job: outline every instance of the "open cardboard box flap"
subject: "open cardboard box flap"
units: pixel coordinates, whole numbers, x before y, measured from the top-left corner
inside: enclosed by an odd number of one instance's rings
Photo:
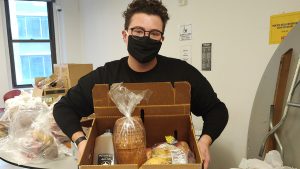
[[[190,148],[195,154],[196,162],[195,164],[174,165],[142,165],[139,169],[158,169],[162,168],[167,169],[201,169],[201,165],[202,163],[195,138],[194,131],[190,115],[190,84],[187,82],[175,82],[173,85],[169,82],[155,82],[151,83],[123,83],[123,85],[130,90],[144,90],[148,89],[153,92],[147,101],[143,100],[135,109],[132,116],[140,116],[142,111],[144,114],[144,124],[146,132],[147,147],[150,147],[157,143],[164,141],[164,136],[169,135],[176,135],[179,141],[185,141],[189,144]],[[81,169],[104,168],[117,169],[122,168],[127,169],[138,169],[139,167],[135,164],[121,164],[109,166],[92,165],[92,161],[93,155],[95,138],[104,133],[106,129],[111,129],[112,131],[116,120],[123,116],[119,111],[108,94],[109,90],[109,84],[96,84],[93,90],[93,96],[95,116],[92,126],[92,128],[88,134],[88,138],[87,145],[79,162],[79,166]]]
[[[160,113],[155,115],[171,115],[180,114],[190,115],[190,86],[188,82],[174,82],[174,88],[170,82],[154,82],[152,83],[123,83],[122,85],[131,90],[149,90],[153,92],[148,100],[142,100],[140,104],[136,108],[133,115],[139,115],[141,110],[141,109],[148,110],[145,116],[150,115],[154,115],[158,111]],[[109,85],[105,84],[97,84],[93,89],[93,98],[95,115],[96,117],[111,116],[123,116],[119,111],[112,100],[108,94],[109,90]]]

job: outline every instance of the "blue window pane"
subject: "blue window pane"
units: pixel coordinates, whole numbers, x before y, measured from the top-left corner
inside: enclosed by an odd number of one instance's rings
[[[48,18],[44,16],[42,17],[41,18],[41,23],[42,27],[41,25],[42,29],[42,39],[49,39],[49,33]]]
[[[30,59],[30,64],[31,68],[30,66],[31,69],[30,70],[32,77],[43,77],[44,73],[43,64],[43,57],[39,56],[31,56]]]
[[[47,2],[25,1],[21,1],[9,0],[9,6],[11,22],[12,38],[17,40],[20,39],[49,39],[48,19],[48,15]]]
[[[20,56],[21,60],[23,82],[28,84],[32,84],[34,80],[34,78],[39,77],[47,77],[51,75],[52,73],[52,67],[51,56],[49,55],[45,55],[47,56]]]
[[[47,77],[51,75],[52,73],[52,66],[51,55],[50,44],[49,42],[35,43],[23,43],[15,42],[13,43],[14,53],[14,59],[16,64],[15,67],[17,85],[29,84],[33,84],[34,82],[34,78],[39,77]]]
[[[41,37],[41,32],[40,21],[40,17],[26,17],[27,32],[28,36],[32,38],[33,39],[40,39]]]
[[[52,65],[51,56],[49,55],[44,57],[45,69],[45,77],[47,77],[51,75],[52,73]]]
[[[25,17],[23,16],[18,16],[17,19],[18,26],[18,30],[19,38],[24,39],[26,38],[26,32]]]
[[[47,11],[47,7],[46,2],[37,2],[15,1],[15,5],[16,11],[24,13],[32,11],[33,12],[37,12],[41,13]]]
[[[28,80],[26,81],[30,80],[30,68],[29,57],[27,56],[20,56],[21,60],[22,73],[24,80]]]

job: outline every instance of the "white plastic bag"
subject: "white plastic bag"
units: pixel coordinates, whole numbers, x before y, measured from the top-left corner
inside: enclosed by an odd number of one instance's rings
[[[248,159],[248,160],[243,158],[240,163],[239,168],[242,169],[293,169],[293,168],[285,166],[283,166],[283,162],[282,160],[279,152],[275,150],[271,150],[273,151],[269,151],[266,155],[264,161],[256,159]]]
[[[275,150],[271,150],[273,151],[269,151],[266,155],[264,161],[269,164],[274,168],[278,168],[283,167],[283,162],[282,160],[279,152]]]
[[[8,136],[1,139],[0,149],[0,153],[4,153],[10,157],[14,157],[14,162],[20,165],[24,164],[33,163],[41,163],[46,161],[44,160],[52,160],[63,157],[66,155],[72,155],[69,149],[59,142],[57,140],[52,134],[51,124],[51,119],[53,119],[52,111],[53,109],[53,105],[49,107],[46,103],[42,102],[42,98],[33,97],[29,94],[23,91],[20,96],[7,100],[5,112],[5,116],[0,119],[6,122],[9,127],[8,132]]]
[[[256,159],[248,159],[248,160],[243,158],[239,166],[239,168],[244,169],[273,169],[273,167],[269,164],[263,161]]]

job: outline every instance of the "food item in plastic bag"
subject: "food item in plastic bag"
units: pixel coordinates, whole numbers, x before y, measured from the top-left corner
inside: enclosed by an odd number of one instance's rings
[[[4,122],[1,122],[0,120],[0,139],[6,137],[8,134],[8,123]]]
[[[58,148],[52,136],[45,133],[41,131],[33,131],[28,133],[28,137],[25,137],[21,138],[18,140],[20,147],[19,147],[22,154],[26,156],[26,157],[30,159],[37,158],[40,156],[46,159],[54,159],[58,157]],[[31,138],[30,136],[31,134]]]
[[[166,143],[161,143],[163,144],[159,144],[152,149],[152,157],[158,157],[166,160],[170,164],[186,164],[188,163],[187,154],[184,153],[184,151],[174,145],[173,145]]]
[[[14,163],[21,165],[31,163],[41,163],[47,160],[51,160],[63,157],[67,155],[71,155],[71,151],[59,142],[52,134],[51,126],[53,117],[52,113],[53,105],[49,107],[48,105],[43,102],[41,98],[37,98],[33,97],[25,92],[23,92],[20,96],[10,99],[5,102],[6,105],[5,112],[0,121],[4,121],[7,122],[9,128],[8,133],[8,137],[1,139],[0,149],[0,153],[4,153],[11,157],[14,157]]]
[[[194,163],[196,162],[194,154],[190,149],[190,148],[187,142],[183,141],[179,141],[174,145],[183,151],[187,156],[188,160],[188,163]]]
[[[155,158],[155,159],[159,158],[163,160],[168,162],[168,164],[180,164],[195,163],[195,158],[194,154],[190,149],[188,144],[184,141],[178,141],[172,136],[166,136],[166,142],[157,144],[151,149],[147,149],[147,159],[150,160],[151,158]],[[152,164],[148,162],[147,164]]]
[[[187,142],[183,141],[178,141],[172,136],[165,136],[166,142],[167,143],[175,146],[183,151],[187,157],[188,161],[188,163],[195,163],[195,157],[193,152],[191,151],[189,146]]]
[[[62,77],[55,74],[50,75],[49,77],[42,79],[41,80],[36,82],[35,86],[38,88],[42,89],[55,88],[63,88],[67,86],[66,82]]]
[[[146,155],[148,161],[152,156],[152,149],[150,148],[146,148]]]
[[[115,124],[114,131],[114,144],[116,153],[117,161],[120,164],[139,164],[139,165],[143,164],[146,160],[146,141],[145,130],[143,126],[142,121],[139,117],[131,117],[130,123],[127,118],[128,117],[124,117],[122,118],[117,120]],[[132,127],[128,127],[129,124]]]
[[[166,159],[158,157],[153,157],[149,159],[143,164],[148,165],[161,165],[170,164]]]
[[[143,91],[137,92],[130,91],[121,84],[113,84],[110,89],[109,94],[111,98],[114,102],[120,111],[125,117],[118,119],[115,124],[114,128],[114,132],[113,139],[116,155],[117,163],[120,164],[135,164],[142,165],[146,160],[146,136],[144,127],[141,118],[137,117],[130,117],[135,108],[140,102],[144,97],[147,93],[147,90]]]
[[[53,117],[52,115],[50,121],[49,119],[50,125],[51,134],[57,139],[59,143],[63,143],[64,144],[68,142],[70,142],[70,141],[69,137],[66,136],[58,126]]]
[[[58,148],[54,140],[53,136],[52,136],[41,131],[34,131],[32,134],[33,138],[38,142],[42,144],[42,148],[41,153],[42,157],[44,157],[46,159],[54,159],[58,157]]]

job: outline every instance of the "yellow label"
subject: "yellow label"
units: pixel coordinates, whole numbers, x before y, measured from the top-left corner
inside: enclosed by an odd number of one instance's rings
[[[173,136],[165,136],[166,142],[166,143],[170,144],[174,144],[176,140]]]
[[[285,13],[286,14],[272,15],[270,18],[270,29],[269,40],[269,44],[278,44],[282,42],[282,41],[295,26],[300,20],[300,10],[299,12]]]

